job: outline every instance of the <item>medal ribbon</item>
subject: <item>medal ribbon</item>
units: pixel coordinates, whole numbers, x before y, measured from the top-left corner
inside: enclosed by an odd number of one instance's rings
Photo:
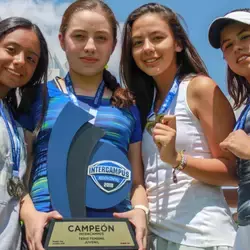
[[[11,122],[14,133],[14,136],[13,134],[10,127],[7,117],[4,111],[3,103],[1,100],[0,105],[0,113],[3,119],[7,129],[11,144],[12,155],[13,169],[13,176],[19,178],[20,159],[20,156],[21,146],[19,134],[16,123],[10,110],[8,110],[8,112]],[[15,142],[14,140],[15,137]]]
[[[65,78],[65,83],[66,87],[69,97],[73,103],[77,106],[79,106],[79,104],[76,96],[75,93],[72,82],[71,78],[69,73],[68,72]],[[95,95],[93,104],[94,108],[98,108],[101,104],[101,102],[104,92],[105,87],[105,83],[102,79],[102,81],[99,86]]]
[[[250,109],[250,105],[249,104],[247,105],[246,106],[241,113],[241,114],[237,121],[235,126],[234,131],[241,129],[245,128],[244,127],[244,126],[246,119],[248,113]]]
[[[171,88],[167,95],[157,114],[155,114],[154,110],[154,106],[156,95],[156,88],[154,91],[154,96],[150,112],[147,118],[148,119],[146,126],[147,131],[151,134],[151,131],[153,127],[154,127],[156,123],[160,122],[164,115],[167,110],[169,109],[172,102],[178,91],[179,85],[179,76],[176,76],[173,83]],[[149,120],[153,115],[157,115],[156,116],[154,121]]]

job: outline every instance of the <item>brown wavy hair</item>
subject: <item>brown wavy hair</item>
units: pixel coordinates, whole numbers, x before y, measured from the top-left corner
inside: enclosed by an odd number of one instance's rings
[[[69,23],[71,19],[75,13],[84,10],[91,10],[91,11],[95,10],[100,9],[105,13],[106,17],[109,22],[111,26],[115,45],[117,41],[117,30],[119,25],[116,19],[114,14],[107,4],[100,0],[78,0],[73,3],[68,7],[64,13],[60,27],[60,33],[64,36],[67,29]],[[103,74],[103,78],[106,85],[112,92],[111,103],[114,106],[121,108],[126,108],[130,106],[134,103],[134,99],[131,93],[128,88],[122,88],[115,78],[108,70],[104,69]]]
[[[120,70],[121,78],[124,83],[132,92],[135,96],[136,102],[140,112],[142,128],[144,128],[148,114],[152,105],[154,88],[155,82],[152,77],[147,75],[137,67],[132,55],[132,27],[134,22],[143,15],[150,13],[158,14],[163,20],[165,20],[173,32],[175,40],[178,41],[183,50],[177,53],[177,64],[179,67],[178,71],[181,78],[190,73],[202,74],[208,76],[208,73],[205,65],[198,53],[190,41],[186,33],[179,20],[179,18],[183,20],[184,19],[169,8],[160,4],[154,3],[149,3],[144,5],[143,5],[132,12],[128,17],[124,25],[122,39],[122,52],[120,66]]]
[[[250,87],[249,83],[250,84],[245,77],[239,75],[232,71],[228,65],[227,68],[227,82],[229,95],[231,96],[234,102],[233,107],[235,109],[241,108],[242,104],[248,104],[249,102]],[[250,12],[250,8],[245,8],[243,9],[237,9],[227,13],[227,14],[238,11]],[[232,22],[228,23],[231,24],[231,23]]]

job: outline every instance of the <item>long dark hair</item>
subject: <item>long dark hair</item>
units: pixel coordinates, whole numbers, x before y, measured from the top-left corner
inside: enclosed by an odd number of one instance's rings
[[[78,0],[71,4],[66,10],[63,15],[62,20],[60,27],[60,33],[64,36],[67,30],[70,21],[73,15],[77,12],[84,10],[92,10],[101,9],[105,14],[112,28],[113,37],[116,44],[117,39],[117,28],[119,25],[116,19],[114,14],[107,4],[100,0]],[[134,99],[133,96],[127,88],[125,89],[121,88],[115,77],[111,74],[108,70],[104,69],[103,76],[104,81],[106,85],[112,92],[111,102],[114,106],[122,108],[123,107],[128,107],[134,103]]]
[[[38,26],[34,24],[30,21],[24,18],[20,17],[12,17],[5,19],[0,22],[0,40],[4,38],[8,34],[16,30],[21,28],[34,31],[37,36],[40,43],[40,49],[41,51],[39,60],[37,66],[33,75],[29,82],[23,86],[19,88],[17,93],[16,89],[11,89],[8,93],[5,99],[7,103],[11,109],[15,117],[22,113],[29,113],[31,105],[40,93],[38,93],[38,87],[39,89],[42,83],[42,99],[43,97],[42,114],[40,120],[37,125],[35,132],[37,134],[41,126],[44,116],[46,108],[47,87],[46,82],[47,84],[48,60],[48,49],[46,41],[43,35]],[[18,103],[17,94],[20,98],[20,101]]]
[[[128,17],[124,25],[122,40],[122,51],[120,67],[120,72],[121,78],[124,83],[132,92],[135,96],[137,105],[140,111],[142,128],[145,126],[147,116],[151,107],[153,98],[153,90],[155,82],[152,77],[147,75],[137,67],[132,55],[132,34],[131,34],[133,23],[142,16],[149,13],[155,13],[160,15],[162,19],[167,22],[173,33],[175,39],[183,49],[182,51],[177,53],[177,64],[179,67],[179,74],[181,78],[190,73],[202,74],[208,76],[208,74],[205,65],[194,47],[191,43],[187,35],[178,18],[178,17],[182,18],[170,9],[157,3],[148,3],[134,10]]]
[[[236,109],[240,108],[242,104],[247,104],[248,101],[249,103],[250,86],[249,84],[250,84],[245,77],[239,75],[232,71],[228,65],[227,68],[227,78],[228,90],[229,94],[232,98],[234,102],[233,107],[235,109]],[[232,11],[228,13],[227,14],[238,11],[249,12],[250,14],[250,8],[246,8],[244,9],[237,9]]]

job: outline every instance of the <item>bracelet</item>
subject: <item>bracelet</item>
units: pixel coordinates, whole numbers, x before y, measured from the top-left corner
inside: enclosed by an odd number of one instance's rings
[[[181,159],[180,163],[176,166],[173,168],[180,171],[182,170],[186,167],[187,163],[187,159],[186,155],[184,155],[185,150],[182,150],[178,153],[180,153]]]
[[[149,223],[149,210],[146,206],[142,205],[136,205],[132,208],[136,209],[140,209],[144,211],[145,213],[147,226]]]
[[[149,210],[146,206],[142,205],[136,205],[135,204],[134,209],[140,209],[144,211],[147,216],[149,214]]]
[[[180,171],[184,169],[187,165],[187,159],[186,155],[184,155],[185,150],[182,150],[179,152],[181,156],[181,160],[179,164],[175,167],[174,166],[173,173],[173,182],[176,183],[177,183],[178,179],[177,181],[176,171],[175,173],[176,170]]]

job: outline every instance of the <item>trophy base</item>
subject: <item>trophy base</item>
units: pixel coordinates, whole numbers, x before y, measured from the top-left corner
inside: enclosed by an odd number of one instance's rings
[[[80,219],[72,219],[54,220],[50,223],[45,243],[45,250],[57,250],[61,249],[66,250],[78,250],[82,249],[84,250],[88,249],[95,250],[108,250],[112,249],[121,250],[129,249],[134,250],[138,249],[138,246],[136,242],[134,232],[131,225],[127,219],[105,218],[84,218]]]

